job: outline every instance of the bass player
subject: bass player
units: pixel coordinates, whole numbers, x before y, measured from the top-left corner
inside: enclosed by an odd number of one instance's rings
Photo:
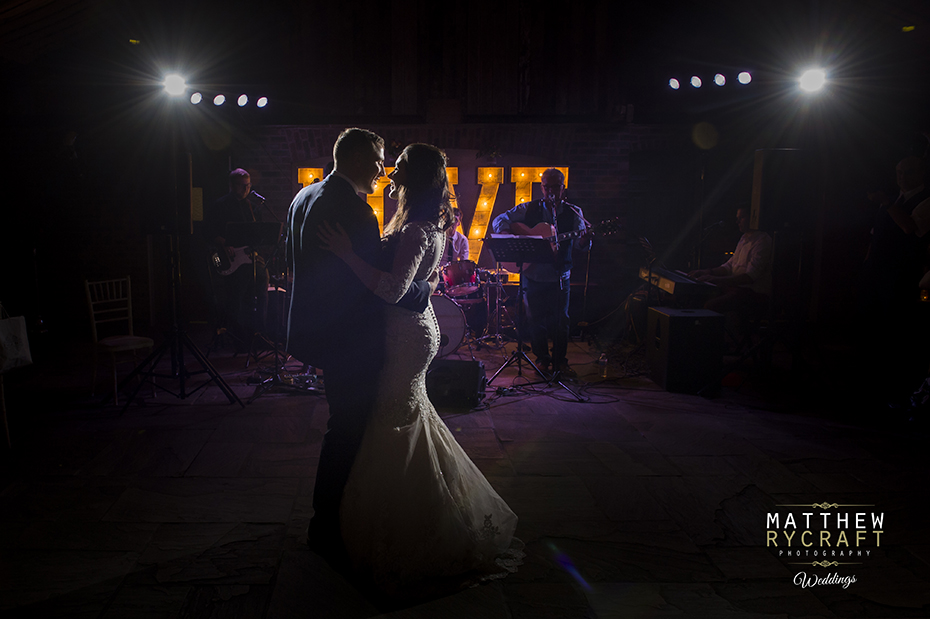
[[[204,236],[214,249],[213,279],[218,313],[218,327],[225,327],[238,341],[238,349],[243,352],[247,350],[253,334],[264,326],[268,295],[269,275],[263,259],[246,247],[233,247],[227,244],[225,237],[226,226],[230,223],[249,223],[261,221],[260,204],[253,205],[250,201],[252,195],[250,173],[240,167],[229,172],[229,193],[217,200],[204,211]],[[254,270],[252,262],[253,256],[255,261]]]

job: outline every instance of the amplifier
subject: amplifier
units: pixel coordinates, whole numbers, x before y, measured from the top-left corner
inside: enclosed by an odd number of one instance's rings
[[[664,307],[651,307],[648,313],[648,328],[646,344],[646,355],[652,379],[664,389],[671,392],[696,393],[720,378],[724,341],[724,315],[708,310],[676,309]]]
[[[428,370],[426,380],[427,390],[430,400],[436,408],[473,408],[479,405],[485,394],[487,379],[483,362],[467,360],[458,360],[436,359]]]

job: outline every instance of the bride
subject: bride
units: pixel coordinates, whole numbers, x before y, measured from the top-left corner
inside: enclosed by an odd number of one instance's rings
[[[388,595],[403,597],[435,587],[461,586],[504,576],[518,565],[521,552],[511,549],[517,518],[458,444],[426,396],[426,371],[439,347],[439,326],[431,306],[421,314],[390,305],[386,317],[386,361],[379,380],[377,407],[369,422],[342,499],[340,514],[342,533],[354,570]],[[426,279],[439,263],[444,245],[446,229],[454,225],[444,152],[428,144],[410,144],[401,154],[391,175],[391,197],[398,199],[397,212],[385,230],[384,250],[394,255],[391,273],[379,271],[354,254],[347,235],[324,224],[318,233],[324,247],[337,254],[372,291],[393,305],[414,279]]]

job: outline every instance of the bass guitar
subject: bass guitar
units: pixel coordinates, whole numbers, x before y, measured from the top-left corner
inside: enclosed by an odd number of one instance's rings
[[[220,276],[228,276],[232,274],[244,265],[251,265],[253,260],[252,250],[247,246],[241,247],[232,247],[233,255],[230,260],[224,247],[213,253],[211,259],[214,268]]]

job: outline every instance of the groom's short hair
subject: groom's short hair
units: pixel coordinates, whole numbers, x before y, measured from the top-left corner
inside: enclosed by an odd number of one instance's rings
[[[338,137],[333,148],[333,155],[337,168],[341,159],[344,162],[360,153],[367,154],[372,147],[384,149],[384,139],[369,130],[354,127],[343,130]]]

